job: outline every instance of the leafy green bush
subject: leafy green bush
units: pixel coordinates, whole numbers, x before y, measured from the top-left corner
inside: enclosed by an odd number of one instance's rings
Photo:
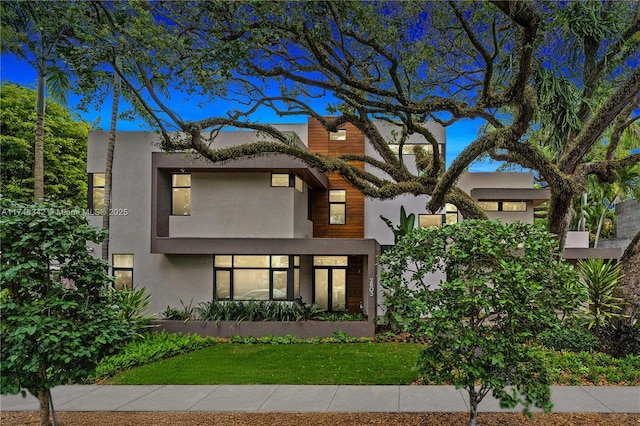
[[[128,322],[136,325],[139,329],[148,327],[150,321],[156,314],[148,314],[151,306],[151,296],[144,287],[142,288],[134,288],[131,290],[111,290],[109,295],[114,304],[118,307],[119,316]]]
[[[600,344],[598,338],[591,331],[578,327],[564,327],[557,329],[549,329],[537,335],[537,342],[546,347],[557,351],[590,352],[597,350]]]
[[[185,335],[178,333],[169,334],[164,331],[160,333],[148,333],[143,335],[138,339],[126,345],[119,354],[106,357],[101,360],[95,371],[95,376],[89,380],[93,380],[108,377],[122,370],[146,364],[216,344],[219,341],[210,337],[203,337],[193,334]]]
[[[171,308],[170,306],[167,306],[166,310],[161,313],[161,318],[168,320],[178,320],[187,321],[196,319],[196,313],[195,311],[196,307],[192,306],[193,300],[186,306],[182,300],[179,301],[182,305],[182,309]]]
[[[253,300],[245,301],[226,301],[212,300],[214,301],[200,303],[195,310],[199,318],[203,321],[214,321],[219,324],[222,321],[304,321],[323,318],[325,312],[316,305],[312,305],[299,303],[286,303],[271,301],[257,301]]]
[[[640,355],[640,330],[627,321],[620,320],[616,320],[599,329],[600,347],[601,351],[617,358],[624,357],[628,355]]]

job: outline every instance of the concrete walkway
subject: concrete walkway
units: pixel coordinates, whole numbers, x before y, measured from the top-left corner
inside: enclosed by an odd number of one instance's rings
[[[113,385],[72,385],[53,388],[52,394],[56,411],[138,411],[275,412],[468,412],[466,391],[449,386],[350,386],[244,385],[181,386],[167,385],[143,386]],[[640,413],[640,387],[554,386],[552,390],[553,412]],[[2,395],[0,399],[0,409],[7,411],[36,411],[40,407],[34,396]],[[501,410],[496,400],[488,395],[479,407],[482,412],[520,411],[522,406],[511,410]]]

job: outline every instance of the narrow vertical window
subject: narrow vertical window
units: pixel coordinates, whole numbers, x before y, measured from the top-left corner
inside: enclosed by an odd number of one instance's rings
[[[113,264],[112,268],[114,279],[114,288],[117,290],[131,290],[133,287],[133,254],[113,254],[112,264]]]
[[[329,224],[346,224],[346,190],[343,189],[339,190],[329,190]]]
[[[105,173],[89,173],[89,188],[88,207],[91,211],[92,214],[102,214],[104,209],[105,183]]]
[[[186,216],[191,214],[191,207],[190,203],[191,193],[191,174],[172,174],[172,215],[181,215]]]

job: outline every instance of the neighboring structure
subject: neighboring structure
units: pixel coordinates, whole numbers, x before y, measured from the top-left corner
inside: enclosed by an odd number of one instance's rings
[[[599,242],[599,247],[604,248],[616,248],[623,252],[627,248],[631,241],[640,230],[640,203],[634,199],[630,199],[616,204],[615,209],[616,219],[616,238],[612,239],[604,239]]]
[[[485,211],[489,219],[499,219],[508,223],[516,221],[533,224],[534,214],[534,208],[548,200],[550,196],[550,189],[533,188],[534,176],[532,172],[483,172],[481,173],[468,173],[461,175],[457,183],[458,187],[469,194]]]
[[[238,160],[222,164],[213,164],[188,153],[163,153],[155,144],[158,136],[152,132],[118,132],[114,159],[110,243],[112,270],[118,288],[143,285],[151,292],[154,312],[191,303],[195,304],[215,298],[227,300],[292,300],[299,298],[329,311],[367,312],[372,327],[379,302],[376,263],[382,245],[393,244],[393,235],[379,216],[384,215],[396,223],[401,206],[418,217],[421,226],[441,225],[462,219],[452,205],[438,215],[430,215],[425,208],[429,198],[407,195],[384,201],[367,199],[337,173],[323,174],[296,159],[281,155]],[[460,177],[459,185],[487,207],[489,216],[533,223],[533,206],[548,198],[548,190],[533,189],[532,174],[472,173]],[[360,131],[348,123],[336,133],[328,133],[316,119],[309,118],[308,124],[276,126],[282,131],[297,133],[304,148],[323,155],[358,154],[376,155]],[[90,132],[88,148],[89,207],[100,209],[104,192],[104,172],[108,133]],[[259,140],[254,132],[229,131],[220,133],[215,142],[219,148]],[[440,142],[442,157],[445,152],[445,129],[434,123],[428,123],[429,128]],[[90,216],[91,224],[101,226],[100,216]],[[380,124],[384,132],[391,134],[391,129]],[[411,138],[406,144],[413,145],[420,142]],[[407,154],[406,161],[411,168],[411,155]]]

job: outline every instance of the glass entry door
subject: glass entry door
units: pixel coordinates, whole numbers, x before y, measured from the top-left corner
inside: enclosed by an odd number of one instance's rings
[[[319,307],[328,311],[346,311],[346,306],[347,256],[316,256],[314,259],[314,301]]]

